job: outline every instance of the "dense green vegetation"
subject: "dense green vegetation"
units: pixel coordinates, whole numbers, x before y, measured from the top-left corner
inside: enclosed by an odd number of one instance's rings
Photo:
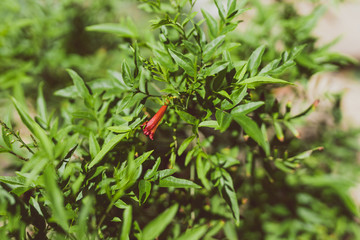
[[[355,63],[352,59],[330,52],[328,46],[318,48],[311,32],[317,20],[326,9],[314,0],[314,11],[308,16],[299,15],[292,4],[281,1],[265,5],[258,1],[214,0],[218,13],[218,18],[204,10],[199,13],[193,12],[195,0],[154,1],[103,1],[89,0],[41,1],[3,0],[0,10],[3,23],[0,27],[0,52],[1,124],[0,151],[10,164],[0,179],[0,238],[29,239],[273,239],[360,239],[357,207],[349,193],[360,170],[355,164],[357,147],[355,143],[357,131],[344,132],[335,127],[341,117],[335,103],[333,109],[335,128],[322,124],[306,139],[299,136],[299,128],[306,128],[306,118],[317,108],[318,100],[294,110],[292,104],[275,98],[274,89],[291,85],[294,92],[300,82],[306,88],[307,81],[315,73]],[[239,24],[247,24],[247,31],[236,30]],[[255,16],[243,18],[250,7]]]

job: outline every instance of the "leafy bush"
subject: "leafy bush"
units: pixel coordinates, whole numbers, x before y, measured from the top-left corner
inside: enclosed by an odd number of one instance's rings
[[[349,238],[359,236],[358,225],[351,220],[357,215],[357,209],[347,191],[353,185],[344,179],[328,174],[334,168],[323,153],[313,153],[328,144],[330,149],[333,143],[325,142],[322,135],[307,142],[300,140],[297,128],[306,115],[316,109],[317,101],[295,114],[289,103],[285,105],[276,99],[272,89],[285,85],[293,85],[296,80],[305,79],[315,72],[324,69],[325,62],[332,66],[340,60],[346,63],[349,59],[315,48],[309,29],[295,27],[316,18],[318,12],[302,17],[286,12],[290,5],[277,3],[285,12],[274,13],[272,4],[266,11],[283,25],[285,35],[272,35],[264,42],[265,35],[239,35],[235,30],[246,7],[245,3],[238,4],[236,0],[228,0],[225,7],[220,0],[214,1],[219,13],[219,20],[203,10],[204,20],[191,11],[196,1],[144,1],[138,6],[151,17],[152,35],[141,29],[131,20],[125,20],[118,24],[102,22],[88,27],[82,43],[100,38],[120,45],[121,53],[115,51],[111,55],[123,56],[120,70],[109,70],[106,78],[98,68],[92,76],[101,77],[91,81],[83,81],[89,77],[86,71],[66,70],[74,85],[55,91],[55,95],[64,99],[58,105],[44,98],[42,84],[38,89],[35,115],[26,107],[24,97],[19,93],[10,98],[22,122],[30,132],[31,139],[17,132],[10,115],[2,118],[1,152],[10,153],[14,158],[15,176],[0,176],[1,237],[53,239],[96,239],[100,238],[141,239],[236,239],[240,236],[245,239],[280,239]],[[281,53],[273,46],[279,38],[285,44]],[[26,71],[13,67],[11,71],[19,74],[21,82]],[[87,62],[76,61],[79,69],[90,69]],[[14,30],[14,39],[19,40],[20,30]],[[59,16],[72,11],[59,8]],[[64,48],[54,47],[56,57]],[[353,146],[343,144],[345,154]],[[15,54],[8,55],[6,61],[16,58]],[[117,35],[118,39],[110,37],[109,32]],[[68,1],[70,7],[78,1]],[[44,20],[39,19],[40,24],[49,24]],[[44,32],[44,39],[52,33]],[[265,7],[255,3],[259,10]],[[67,60],[62,54],[60,62]],[[71,51],[81,51],[76,46]],[[40,40],[31,39],[38,45]],[[42,64],[47,68],[46,58]]]

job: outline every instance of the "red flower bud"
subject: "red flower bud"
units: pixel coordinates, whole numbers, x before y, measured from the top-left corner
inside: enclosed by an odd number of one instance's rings
[[[143,132],[147,137],[148,135],[150,139],[153,140],[153,136],[160,122],[164,115],[167,108],[167,105],[163,105],[153,117],[148,121],[145,122],[140,126],[143,127]]]

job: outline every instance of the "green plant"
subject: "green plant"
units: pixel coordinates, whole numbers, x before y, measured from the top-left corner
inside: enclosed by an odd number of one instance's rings
[[[74,85],[56,91],[55,95],[63,98],[59,112],[50,113],[41,86],[38,91],[36,117],[32,118],[29,111],[17,97],[11,99],[22,122],[31,133],[31,141],[23,140],[24,136],[16,132],[10,119],[2,119],[1,151],[12,154],[17,160],[16,176],[0,176],[1,221],[5,224],[0,229],[0,237],[35,238],[99,239],[104,238],[137,239],[216,239],[220,238],[235,239],[241,234],[246,239],[294,238],[301,235],[303,239],[310,239],[315,235],[326,237],[333,233],[327,230],[334,226],[323,217],[313,218],[317,214],[309,210],[312,202],[319,208],[327,209],[316,197],[311,196],[311,177],[301,174],[312,152],[323,148],[310,146],[305,149],[292,145],[300,142],[296,127],[297,121],[313,111],[318,100],[298,114],[293,114],[289,103],[283,112],[271,89],[292,83],[299,72],[290,73],[306,45],[286,46],[278,59],[263,59],[271,48],[257,42],[254,51],[247,53],[237,49],[246,48],[235,41],[231,34],[240,22],[238,18],[246,10],[234,0],[228,0],[225,7],[220,0],[214,1],[220,16],[218,20],[203,11],[204,19],[199,21],[196,14],[184,10],[194,6],[195,1],[144,1],[140,8],[158,17],[152,23],[155,37],[141,38],[130,21],[125,24],[98,24],[86,29],[99,35],[113,33],[130,42],[132,56],[123,60],[120,71],[110,70],[109,76],[87,82],[75,70],[67,69]],[[344,191],[329,193],[339,197],[351,216],[357,214],[356,209]],[[359,233],[338,230],[337,237]],[[277,219],[291,221],[282,227],[275,223]],[[350,217],[344,215],[339,224],[347,223]],[[315,221],[317,225],[312,229],[306,225]],[[305,186],[310,186],[306,194],[300,190]],[[329,217],[337,217],[337,213],[329,213]],[[146,118],[155,114],[146,124]],[[315,182],[321,185],[320,177]]]

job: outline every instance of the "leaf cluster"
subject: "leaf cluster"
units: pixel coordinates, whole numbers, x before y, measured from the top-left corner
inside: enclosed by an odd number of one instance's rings
[[[35,118],[30,112],[21,97],[15,96],[11,100],[22,122],[32,135],[30,141],[24,141],[25,136],[16,131],[10,118],[1,120],[0,151],[14,156],[18,165],[14,176],[0,176],[0,221],[6,223],[0,230],[0,237],[28,238],[105,239],[119,238],[124,239],[236,239],[242,234],[246,239],[283,238],[294,238],[300,234],[307,240],[317,235],[331,236],[334,225],[326,219],[341,217],[336,226],[347,223],[358,211],[345,192],[352,184],[321,174],[311,176],[312,153],[323,149],[318,146],[293,146],[303,144],[297,129],[300,120],[316,109],[317,101],[295,114],[289,102],[283,109],[271,90],[279,86],[291,85],[300,74],[301,62],[312,53],[321,55],[319,50],[308,46],[311,27],[293,32],[302,41],[292,42],[283,35],[276,35],[286,43],[283,51],[278,52],[272,44],[263,44],[262,37],[256,35],[251,42],[233,34],[248,6],[235,0],[214,0],[219,19],[202,9],[203,19],[191,11],[196,1],[160,1],[142,0],[138,6],[152,16],[153,37],[142,36],[141,29],[130,20],[119,23],[104,23],[88,26],[86,30],[102,38],[111,34],[130,48],[121,51],[126,53],[119,69],[109,69],[103,78],[87,81],[87,74],[68,68],[67,72],[73,84],[55,91],[54,95],[62,99],[57,111],[51,111],[41,84],[37,93]],[[331,212],[322,216],[318,209],[330,209],[314,193],[319,187],[333,187],[327,196],[336,196],[347,213]],[[161,105],[167,105],[168,109],[155,134],[153,142],[142,133],[142,124],[159,109]],[[339,229],[335,230],[338,237],[359,234],[356,230]],[[289,16],[289,29],[299,23],[297,18]],[[314,72],[320,70],[323,62],[313,60]],[[318,13],[313,13],[308,17],[315,20]],[[275,15],[269,7],[269,16]],[[256,5],[260,11],[266,8]],[[277,4],[287,7],[287,3]]]

